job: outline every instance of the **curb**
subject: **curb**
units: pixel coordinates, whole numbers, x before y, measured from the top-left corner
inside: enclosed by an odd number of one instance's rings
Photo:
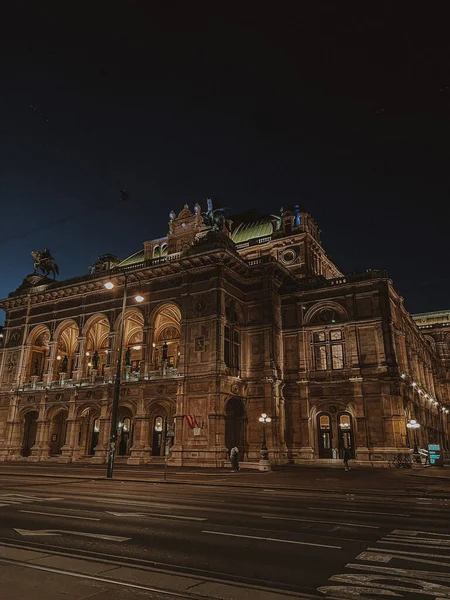
[[[4,473],[0,472],[0,475],[7,475],[21,477],[26,476],[40,478],[67,479],[76,480],[73,482],[90,481],[105,481],[131,483],[161,484],[166,485],[188,485],[200,487],[204,487],[260,489],[267,489],[271,484],[253,485],[249,483],[239,483],[195,482],[184,480],[172,480],[154,479],[124,478],[118,477],[110,479],[104,477],[86,476],[56,475],[38,473],[34,474],[18,473]],[[350,490],[307,488],[302,487],[282,486],[276,484],[271,486],[274,491],[309,492],[328,494],[339,494],[366,495],[378,497],[388,496],[399,497],[409,497],[415,493],[421,493],[428,494],[428,491],[418,491],[412,490],[404,493],[385,491],[387,492],[379,492],[360,490]],[[450,492],[447,494],[440,492],[432,492],[434,498],[450,499]],[[447,477],[438,476],[435,478],[448,479]]]

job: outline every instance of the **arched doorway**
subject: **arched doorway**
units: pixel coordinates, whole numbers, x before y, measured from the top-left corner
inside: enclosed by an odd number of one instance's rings
[[[319,458],[333,458],[333,442],[332,427],[331,418],[330,414],[326,413],[322,413],[317,416],[318,439],[319,451]]]
[[[231,398],[226,405],[225,438],[225,443],[228,450],[236,446],[238,447],[241,457],[243,457],[245,452],[245,445],[246,441],[245,436],[246,416],[244,402],[238,398]]]
[[[50,455],[58,455],[62,453],[62,447],[64,446],[65,442],[67,427],[67,412],[63,410],[59,411],[51,421],[50,434],[50,438],[49,442],[50,446]]]
[[[353,423],[352,416],[348,413],[341,413],[338,417],[339,457],[339,458],[343,458],[345,449],[349,452],[351,458],[355,458],[354,440]]]
[[[38,413],[37,411],[30,411],[25,415],[24,422],[24,431],[21,451],[20,453],[22,457],[27,457],[31,455],[31,449],[34,445],[36,440],[37,425]]]
[[[160,414],[155,416],[153,420],[152,447],[152,456],[162,456],[164,453],[164,446],[165,424],[165,418]]]
[[[131,452],[133,433],[133,424],[131,411],[127,408],[121,407],[118,414],[118,427],[117,450],[117,454],[120,456],[129,456]]]
[[[344,455],[344,451],[348,450],[351,458],[355,458],[354,432],[353,419],[350,413],[344,412],[338,413],[336,409],[335,412],[322,412],[317,415],[317,432],[318,452],[319,458],[334,459],[342,459]]]

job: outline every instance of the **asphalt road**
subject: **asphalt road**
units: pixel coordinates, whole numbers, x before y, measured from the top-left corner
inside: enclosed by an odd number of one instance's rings
[[[117,478],[111,481],[75,478],[35,477],[29,468],[20,475],[1,474],[0,511],[0,559],[4,567],[21,567],[32,580],[38,571],[26,567],[10,554],[32,549],[40,554],[48,569],[59,568],[62,559],[67,570],[76,574],[78,565],[104,561],[114,566],[121,577],[135,567],[146,570],[147,580],[166,594],[176,590],[184,597],[260,598],[303,597],[377,597],[381,594],[409,598],[450,598],[450,489],[445,493],[446,482],[435,489],[425,481],[413,482],[409,491],[404,479],[396,479],[397,485],[374,487],[373,473],[367,472],[370,482],[365,486],[355,484],[366,476],[349,472],[347,479],[326,471],[307,475],[311,481],[317,478],[318,491],[278,488],[272,484],[276,479],[255,480],[238,487],[238,479],[208,478],[197,475],[196,484],[137,482]],[[180,576],[194,584],[180,587]],[[146,597],[157,598],[144,590],[137,590]],[[359,491],[347,491],[359,486]]]

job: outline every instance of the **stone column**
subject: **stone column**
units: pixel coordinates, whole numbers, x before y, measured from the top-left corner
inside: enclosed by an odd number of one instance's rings
[[[94,463],[105,463],[107,459],[110,431],[110,425],[111,421],[108,412],[108,400],[105,400],[101,409],[101,414],[99,418],[99,437],[97,446],[95,448],[95,453],[91,460]]]
[[[142,357],[141,370],[141,378],[147,379],[149,371],[153,370],[152,367],[153,354],[152,350],[153,328],[149,326],[145,326],[143,329]]]
[[[115,365],[114,358],[116,338],[116,334],[114,331],[110,331],[109,336],[109,342],[107,356],[107,362],[104,368],[104,377],[106,382],[112,382],[114,377],[115,371]]]
[[[77,426],[76,413],[76,397],[74,392],[69,403],[68,415],[66,421],[66,434],[64,446],[62,448],[62,454],[58,461],[59,462],[72,462],[74,454],[74,450],[76,443]]]
[[[148,442],[149,434],[149,424],[147,415],[144,413],[139,413],[133,420],[134,426],[133,445],[131,449],[131,454],[127,461],[127,464],[135,465],[138,464],[144,464],[150,462],[151,458],[150,453],[152,452]]]
[[[51,422],[46,417],[46,402],[44,398],[40,405],[39,412],[39,416],[37,420],[37,428],[35,444],[31,449],[31,455],[29,458],[29,462],[38,462],[44,460],[50,456],[50,450],[49,439]]]
[[[367,423],[368,415],[366,415],[362,385],[363,385],[363,378],[360,377],[349,378],[352,386],[353,401],[355,408],[355,415],[356,423],[354,423],[354,430],[353,435],[356,452],[355,456],[356,460],[364,462],[370,461],[370,452],[367,433]]]
[[[47,364],[44,369],[43,379],[43,383],[44,387],[49,385],[54,379],[54,370],[56,360],[57,346],[57,342],[52,340],[49,344],[49,350],[48,355],[46,359]]]
[[[30,344],[26,344],[21,347],[20,351],[20,355],[18,367],[17,372],[17,382],[18,386],[22,385],[27,379],[29,363],[31,359],[31,350],[32,346]]]
[[[85,350],[86,336],[83,335],[78,337],[76,357],[75,368],[73,369],[72,376],[74,383],[81,381],[83,375],[84,357]]]
[[[301,446],[298,452],[300,460],[306,460],[310,461],[314,459],[314,445],[312,442],[312,438],[309,395],[309,382],[306,380],[299,380],[297,383],[299,390],[300,404],[299,402],[300,416],[300,422],[299,424],[300,428]]]
[[[11,396],[9,403],[8,417],[6,422],[4,435],[0,439],[0,461],[11,461],[20,457],[20,454],[23,431],[21,427],[22,421],[19,417],[19,404],[20,398],[18,394],[13,395],[15,396]]]

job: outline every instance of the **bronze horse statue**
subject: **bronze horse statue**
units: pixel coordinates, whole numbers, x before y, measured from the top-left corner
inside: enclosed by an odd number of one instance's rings
[[[54,280],[59,272],[58,266],[55,262],[48,249],[44,249],[42,253],[40,251],[34,250],[30,253],[34,261],[34,273],[36,273],[38,268],[42,271],[43,275],[47,277],[52,272]]]

